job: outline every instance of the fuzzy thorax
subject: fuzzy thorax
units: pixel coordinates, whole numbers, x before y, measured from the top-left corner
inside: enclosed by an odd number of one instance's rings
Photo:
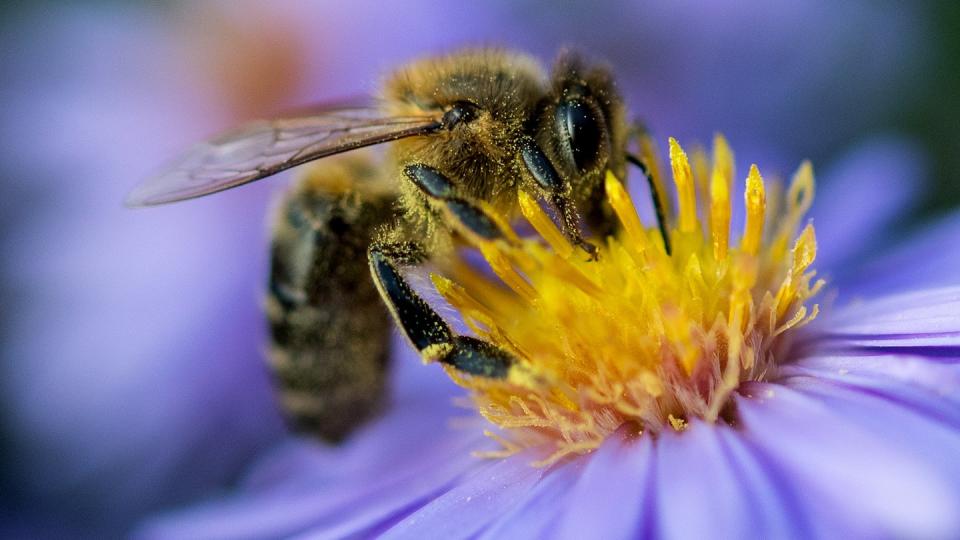
[[[530,447],[547,447],[546,465],[570,454],[590,452],[622,426],[652,434],[664,429],[682,430],[693,417],[709,422],[734,422],[730,395],[743,381],[764,379],[783,358],[790,332],[815,318],[819,307],[808,302],[824,285],[811,268],[817,249],[812,223],[799,229],[813,198],[814,183],[811,165],[803,163],[785,192],[765,183],[756,166],[750,168],[744,193],[746,213],[744,228],[731,243],[731,192],[735,162],[724,138],[716,137],[711,160],[702,150],[694,151],[691,161],[676,141],[670,138],[670,161],[677,198],[676,212],[667,214],[673,252],[667,255],[657,226],[642,224],[622,183],[610,172],[606,179],[607,198],[621,224],[621,233],[601,244],[599,261],[589,261],[567,241],[536,201],[524,193],[519,194],[522,213],[538,233],[537,237],[489,242],[473,240],[498,279],[463,266],[450,278],[433,275],[435,286],[477,336],[513,353],[518,360],[505,380],[466,377],[450,368],[447,373],[459,384],[469,389],[476,409],[501,430],[492,436],[502,443],[506,454]],[[645,159],[658,171],[651,144],[645,144]]]

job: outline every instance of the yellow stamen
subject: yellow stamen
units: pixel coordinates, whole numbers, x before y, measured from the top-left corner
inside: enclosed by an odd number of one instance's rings
[[[633,202],[621,183],[615,177],[612,172],[608,171],[605,178],[605,187],[608,199],[623,227],[626,234],[630,240],[630,244],[641,251],[645,248],[644,241],[646,233],[635,209]]]
[[[713,245],[714,259],[718,261],[726,259],[729,242],[731,210],[729,192],[733,177],[734,159],[726,141],[719,133],[714,139],[714,161],[710,186],[710,228]]]
[[[742,252],[752,255],[756,255],[759,249],[762,237],[765,213],[765,197],[763,180],[756,165],[750,167],[745,194],[746,210],[746,222],[741,247]]]
[[[679,230],[684,233],[690,233],[695,231],[697,224],[696,195],[694,181],[686,154],[674,138],[670,138],[669,141],[671,165],[675,184],[677,189],[679,206]]]
[[[665,178],[656,143],[649,134],[645,133],[640,136],[639,142],[641,157],[644,163],[646,164],[653,179],[660,205],[663,210],[665,218],[669,221],[672,219],[672,208],[668,199],[668,193],[666,189]]]
[[[562,233],[558,230],[550,219],[541,209],[535,198],[523,191],[519,191],[519,206],[524,217],[547,242],[558,255],[565,258],[570,256],[573,252],[574,248]]]
[[[676,242],[671,255],[649,247],[659,241],[659,229],[643,225],[622,182],[608,171],[604,179],[607,199],[622,227],[618,236],[591,240],[600,249],[598,261],[585,261],[531,195],[519,194],[520,211],[540,237],[520,239],[501,218],[507,240],[491,241],[464,235],[483,255],[499,280],[455,264],[454,279],[431,275],[436,289],[460,314],[465,324],[478,336],[516,355],[516,362],[503,380],[471,377],[445,366],[453,381],[469,389],[478,412],[502,430],[490,435],[504,447],[497,457],[537,446],[549,450],[538,464],[544,467],[567,456],[591,451],[617,430],[633,425],[638,432],[683,431],[692,418],[718,423],[726,420],[732,394],[743,381],[763,379],[775,370],[793,331],[818,315],[819,306],[809,301],[825,285],[812,268],[817,246],[812,223],[796,234],[812,201],[813,177],[809,163],[801,166],[785,194],[767,187],[756,165],[750,168],[744,192],[746,206],[745,227],[738,248],[730,248],[731,188],[734,176],[734,155],[721,135],[716,136],[710,161],[703,152],[694,154],[695,177],[684,150],[670,138],[670,163],[677,191]],[[644,155],[648,164],[656,163],[655,155]],[[648,139],[641,147],[654,148]],[[702,215],[697,215],[698,194]]]
[[[690,156],[691,166],[695,183],[695,199],[701,201],[708,201],[711,176],[711,162],[704,148],[696,144]],[[702,220],[704,225],[709,225],[710,221],[706,218],[706,214],[698,214],[698,219]],[[709,212],[709,207],[704,208],[700,207],[697,212]]]
[[[482,254],[498,277],[521,297],[531,302],[536,298],[537,292],[511,264],[504,252],[498,249],[496,243],[490,242],[485,242],[478,246]]]

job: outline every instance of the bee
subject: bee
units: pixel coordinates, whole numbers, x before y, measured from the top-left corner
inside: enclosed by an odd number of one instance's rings
[[[496,49],[474,49],[411,62],[387,76],[378,100],[369,105],[326,107],[279,119],[249,123],[194,147],[165,171],[131,192],[128,205],[150,206],[199,197],[246,184],[316,159],[390,142],[381,158],[366,150],[324,160],[291,189],[278,210],[274,227],[267,311],[273,343],[270,359],[283,404],[296,426],[330,441],[340,440],[378,411],[384,392],[391,318],[424,359],[440,361],[472,376],[505,377],[515,360],[509,353],[475,338],[456,334],[441,316],[412,288],[402,269],[446,258],[466,233],[494,239],[502,234],[490,212],[509,218],[518,214],[517,191],[527,191],[552,208],[563,234],[588,257],[597,258],[597,248],[585,239],[584,229],[596,235],[613,234],[616,221],[605,201],[604,176],[608,169],[623,179],[628,162],[638,166],[654,187],[644,163],[627,150],[636,127],[629,124],[610,69],[564,51],[549,74],[528,55]],[[659,197],[654,194],[655,207],[664,233]]]

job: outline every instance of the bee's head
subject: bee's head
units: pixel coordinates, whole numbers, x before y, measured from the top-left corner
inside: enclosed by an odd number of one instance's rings
[[[570,54],[563,54],[553,72],[552,90],[540,106],[536,137],[541,146],[562,175],[572,179],[587,176],[593,176],[607,168],[614,148],[618,148],[621,143],[622,106],[613,84],[612,78],[605,68],[585,66],[579,58]]]

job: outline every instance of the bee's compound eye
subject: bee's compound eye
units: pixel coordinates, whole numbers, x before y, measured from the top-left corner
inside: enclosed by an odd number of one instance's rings
[[[445,112],[441,121],[443,127],[449,130],[461,123],[470,121],[474,119],[479,111],[479,107],[470,101],[462,100],[456,102]]]
[[[575,98],[562,101],[557,107],[555,113],[555,121],[559,132],[567,141],[575,165],[580,172],[584,172],[594,167],[597,163],[603,141],[603,135],[601,127],[602,120],[598,118],[599,112],[597,108],[581,98]]]

